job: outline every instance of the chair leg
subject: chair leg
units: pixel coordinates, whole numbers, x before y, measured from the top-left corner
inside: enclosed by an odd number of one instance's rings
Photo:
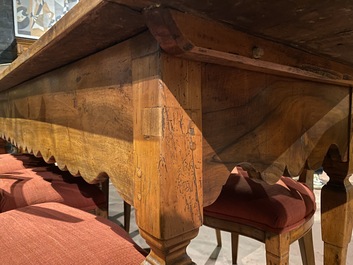
[[[108,210],[106,208],[102,207],[98,207],[94,210],[94,214],[97,216],[99,216],[107,219],[108,217]]]
[[[124,228],[127,233],[129,233],[130,227],[130,223],[131,209],[131,205],[124,201]]]
[[[274,234],[266,235],[265,247],[266,249],[266,264],[269,265],[273,264],[278,265],[288,265],[289,263],[289,247],[290,243],[289,240],[289,236],[286,232],[285,234],[281,234],[277,235]]]
[[[235,233],[231,233],[231,241],[232,257],[232,264],[237,264],[238,245],[239,243],[239,234]]]
[[[303,265],[315,265],[315,259],[313,243],[312,230],[311,228],[303,237],[298,240],[299,242],[300,249]]]
[[[109,179],[106,179],[99,185],[101,190],[102,190],[105,196],[106,202],[105,204],[100,206],[96,208],[95,213],[98,216],[105,217],[103,218],[108,218],[109,214]]]
[[[314,189],[313,184],[314,170],[312,170],[304,169],[302,173],[300,174],[299,178],[299,182],[305,183],[312,191]]]
[[[217,247],[222,247],[221,231],[220,229],[215,229],[217,242]]]

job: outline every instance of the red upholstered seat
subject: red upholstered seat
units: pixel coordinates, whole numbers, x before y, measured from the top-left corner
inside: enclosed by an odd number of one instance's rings
[[[216,201],[211,205],[204,208],[204,224],[216,229],[217,235],[218,246],[222,245],[221,241],[220,230],[231,232],[232,258],[232,263],[237,265],[237,255],[239,235],[247,236],[265,243],[266,257],[266,264],[288,264],[289,260],[289,247],[291,243],[297,240],[299,241],[302,256],[303,264],[315,264],[312,234],[312,228],[316,206],[313,192],[305,185],[290,178],[282,177],[275,185],[270,185],[264,182],[256,181],[249,178],[247,172],[238,166],[233,171]],[[301,177],[312,176],[308,171],[304,171]]]
[[[99,207],[106,207],[106,198],[103,192],[95,185],[88,184],[80,177],[74,177],[68,172],[64,172],[60,170],[53,164],[47,164],[43,159],[35,157],[31,155],[17,155],[5,154],[0,156],[0,212],[6,211],[17,208],[38,203],[47,202],[61,202],[70,206],[84,210],[93,210]]]
[[[35,157],[35,156],[28,154],[1,154],[0,157],[0,174],[5,173],[11,173],[11,172],[23,169],[30,168],[46,166],[48,165],[43,159]]]
[[[13,210],[0,214],[0,250],[1,264],[9,264],[13,265],[17,264],[36,265],[42,264],[49,265],[67,264],[84,265],[108,264],[131,265],[141,264],[145,257],[146,253],[142,250],[133,242],[125,231],[116,224],[104,218],[98,217],[83,211],[58,203],[42,203]]]
[[[246,172],[239,168],[238,174],[231,174],[218,199],[211,205],[204,208],[204,214],[210,216],[235,222],[250,225],[276,233],[281,233],[286,232],[292,228],[302,224],[315,213],[316,207],[314,194],[306,185],[287,177],[281,177],[280,181],[273,185],[268,184],[264,182],[257,182],[249,178]]]

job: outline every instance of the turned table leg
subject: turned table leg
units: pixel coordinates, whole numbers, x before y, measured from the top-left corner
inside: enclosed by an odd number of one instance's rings
[[[200,64],[168,56],[164,54],[155,53],[142,58],[136,58],[133,62],[134,128],[134,152],[135,162],[134,191],[134,202],[137,225],[142,236],[146,241],[152,250],[143,264],[193,264],[186,252],[186,248],[191,240],[197,235],[199,228],[202,224],[203,203],[202,192],[202,146],[201,123],[201,88],[200,84],[201,74]]]
[[[172,264],[185,265],[194,264],[191,259],[186,253],[186,249],[191,240],[198,235],[198,229],[196,229],[186,233],[167,240],[159,239],[152,236],[141,229],[140,228],[140,233],[142,237],[146,240],[147,244],[150,246],[151,250],[145,261],[143,263],[144,265],[151,264]]]

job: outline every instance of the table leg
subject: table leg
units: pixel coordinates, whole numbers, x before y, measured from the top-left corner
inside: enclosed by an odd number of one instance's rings
[[[196,229],[168,240],[160,239],[154,237],[148,233],[140,229],[140,233],[142,237],[146,240],[147,244],[150,246],[151,250],[145,261],[144,260],[143,265],[147,265],[151,264],[156,265],[165,265],[170,264],[187,265],[194,264],[191,259],[186,253],[186,249],[191,240],[198,235],[198,229]]]
[[[348,245],[351,240],[352,229],[353,197],[353,190],[348,178],[348,163],[329,161],[326,160],[324,166],[325,172],[329,175],[330,179],[328,183],[323,187],[321,195],[321,214],[322,236],[324,243],[324,265],[345,265]]]
[[[168,56],[164,54],[151,54],[151,55],[133,60],[134,126],[134,153],[136,169],[134,180],[134,203],[137,223],[141,235],[149,245],[152,250],[143,264],[169,264],[193,264],[186,252],[186,248],[191,240],[197,235],[199,228],[202,224],[202,150],[201,121],[201,88],[200,84],[201,72],[199,64]]]

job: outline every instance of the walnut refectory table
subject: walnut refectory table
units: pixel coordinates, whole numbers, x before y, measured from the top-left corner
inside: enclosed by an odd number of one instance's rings
[[[140,232],[152,249],[144,264],[189,264],[193,261],[186,255],[186,247],[197,234],[202,222],[202,208],[216,199],[232,168],[239,163],[253,176],[273,184],[281,175],[297,176],[305,169],[314,170],[322,166],[331,179],[322,190],[322,236],[324,243],[325,265],[346,264],[346,253],[352,230],[352,190],[348,178],[352,173],[352,102],[353,68],[351,26],[349,22],[353,8],[347,1],[291,3],[266,4],[262,1],[198,1],[82,0],[70,12],[0,74],[0,136],[50,162],[55,161],[61,169],[66,169],[75,175],[82,175],[89,183],[99,182],[109,177],[123,199],[135,207]]]

